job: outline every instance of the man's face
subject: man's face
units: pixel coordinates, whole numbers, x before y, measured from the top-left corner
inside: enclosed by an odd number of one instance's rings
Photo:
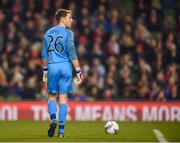
[[[73,22],[72,15],[73,14],[68,13],[66,17],[65,18],[65,26],[69,28],[71,28]]]

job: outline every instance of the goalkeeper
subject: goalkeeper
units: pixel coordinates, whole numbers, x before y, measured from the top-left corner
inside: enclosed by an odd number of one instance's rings
[[[55,14],[58,25],[54,27],[53,27],[46,32],[44,36],[42,45],[41,54],[43,61],[43,84],[46,84],[47,81],[48,99],[48,111],[50,116],[51,124],[50,122],[50,127],[48,131],[48,136],[53,138],[57,124],[56,117],[57,108],[56,103],[56,99],[58,99],[59,103],[58,123],[59,127],[58,134],[59,137],[64,137],[64,129],[66,121],[67,111],[67,97],[68,93],[72,93],[72,64],[77,74],[78,80],[78,84],[81,84],[83,82],[84,76],[82,75],[77,56],[75,48],[74,39],[74,35],[72,31],[66,28],[71,28],[73,20],[72,17],[72,12],[69,10],[63,9],[59,9]]]

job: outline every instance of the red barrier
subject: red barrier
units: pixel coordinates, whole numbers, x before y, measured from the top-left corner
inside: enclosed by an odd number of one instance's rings
[[[68,105],[69,105],[68,112],[68,120],[85,121],[90,121],[101,120],[105,121],[109,120],[130,121],[180,121],[180,102],[69,102]],[[49,116],[47,112],[47,102],[0,102],[0,120],[48,120]]]

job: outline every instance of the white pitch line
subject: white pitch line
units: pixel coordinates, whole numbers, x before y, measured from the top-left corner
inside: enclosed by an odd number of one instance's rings
[[[161,143],[168,143],[167,139],[165,138],[161,131],[157,129],[153,129],[153,131],[155,134],[157,138],[160,142]]]

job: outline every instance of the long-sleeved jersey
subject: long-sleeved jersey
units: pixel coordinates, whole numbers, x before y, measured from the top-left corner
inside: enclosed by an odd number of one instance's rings
[[[47,59],[48,64],[69,61],[77,59],[77,56],[74,41],[74,36],[73,32],[61,26],[56,26],[54,27],[53,27],[46,32],[43,39],[42,47],[41,51],[41,55],[43,59]]]

